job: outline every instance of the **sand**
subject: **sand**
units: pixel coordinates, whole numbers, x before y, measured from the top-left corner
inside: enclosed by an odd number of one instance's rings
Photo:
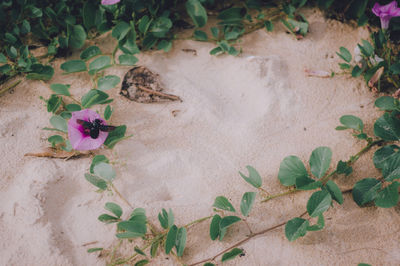
[[[362,117],[368,133],[372,133],[373,122],[380,114],[373,105],[377,96],[370,92],[363,80],[340,76],[330,79],[307,77],[303,69],[324,70],[338,70],[336,53],[341,45],[352,50],[361,39],[369,36],[366,28],[357,28],[324,18],[318,10],[306,10],[306,16],[310,23],[310,32],[305,39],[297,41],[279,25],[271,34],[261,29],[243,38],[244,53],[238,57],[209,55],[212,44],[189,41],[176,41],[170,53],[150,52],[141,54],[139,64],[159,74],[166,91],[182,98],[183,102],[144,104],[135,103],[119,95],[120,85],[109,92],[114,99],[112,125],[126,124],[133,137],[118,144],[113,151],[102,149],[95,152],[107,156],[117,163],[117,177],[114,184],[134,207],[144,207],[151,222],[158,223],[156,217],[161,208],[173,208],[177,225],[182,225],[198,218],[212,214],[212,205],[216,196],[223,195],[230,199],[238,210],[242,194],[253,189],[239,177],[238,171],[246,171],[245,165],[253,165],[262,175],[264,188],[273,193],[285,190],[277,180],[279,164],[287,155],[296,155],[306,162],[313,149],[319,146],[329,146],[333,151],[332,169],[338,160],[346,160],[363,147],[364,143],[353,138],[349,132],[334,130],[341,115],[350,114]],[[0,265],[106,265],[106,259],[86,252],[87,248],[98,247],[110,248],[118,242],[115,237],[115,226],[102,224],[96,218],[104,212],[103,205],[109,201],[121,204],[127,216],[132,209],[114,195],[96,193],[95,188],[83,178],[89,167],[91,158],[72,160],[24,157],[26,152],[37,152],[49,145],[46,139],[52,133],[40,129],[49,125],[49,116],[39,96],[50,96],[49,83],[25,80],[13,92],[0,97],[0,199]],[[359,208],[348,193],[342,206],[335,204],[326,214],[326,226],[322,231],[308,233],[306,237],[293,242],[287,240],[281,227],[241,245],[246,255],[225,264],[228,265],[355,265],[363,261],[374,265],[400,265],[400,209]],[[254,232],[279,224],[304,212],[309,193],[304,192],[264,203],[257,203],[247,220]],[[209,257],[246,236],[248,229],[242,224],[234,225],[223,242],[212,242],[208,236],[208,221],[189,229],[187,248],[183,257],[184,263],[192,263]],[[380,176],[372,164],[372,150],[355,164],[353,175],[336,179],[342,189],[350,188],[360,178]],[[79,97],[91,88],[89,78],[85,74],[62,75],[59,66],[64,60],[57,60],[54,64],[57,73],[51,82],[71,84],[71,92]],[[114,44],[112,37],[108,35],[95,41],[105,51],[110,52]],[[150,265],[177,265],[174,259],[161,255]],[[108,68],[105,74],[115,74],[122,78],[129,68]],[[128,256],[133,250],[133,245],[124,245],[120,252]],[[196,49],[197,55],[182,51],[182,49]],[[77,58],[78,52],[69,58]]]

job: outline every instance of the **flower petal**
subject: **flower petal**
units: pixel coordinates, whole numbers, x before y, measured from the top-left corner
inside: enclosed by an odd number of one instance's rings
[[[121,1],[119,0],[102,0],[101,3],[103,5],[112,5],[117,3]]]
[[[372,9],[372,11],[376,16],[380,16],[381,14],[381,5],[379,3],[375,3]]]
[[[104,132],[100,131],[98,138],[94,139],[89,136],[85,134],[85,131],[83,126],[77,123],[78,119],[86,121],[92,122],[96,119],[101,120],[103,125],[107,125],[104,119],[102,119],[100,115],[94,111],[89,109],[85,109],[83,110],[70,113],[73,114],[68,122],[68,137],[72,146],[76,150],[91,150],[99,148],[104,142],[108,136],[108,132]]]

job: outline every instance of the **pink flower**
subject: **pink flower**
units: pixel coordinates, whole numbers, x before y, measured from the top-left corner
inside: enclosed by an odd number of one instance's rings
[[[98,137],[94,138],[90,136],[90,131],[82,125],[82,121],[77,121],[80,120],[86,121],[92,124],[96,119],[100,120],[102,125],[106,125],[105,120],[101,118],[99,114],[92,110],[88,109],[85,109],[80,111],[72,112],[72,116],[68,122],[68,137],[72,146],[76,150],[93,150],[99,148],[105,141],[109,133],[99,130]]]
[[[372,11],[376,16],[380,17],[382,30],[383,29],[388,29],[390,20],[392,17],[396,17],[400,16],[400,8],[397,7],[397,3],[396,1],[392,1],[392,2],[386,5],[382,6],[380,4],[376,3],[375,4],[372,10]]]
[[[101,3],[103,5],[112,5],[117,3],[121,1],[119,0],[102,0]]]

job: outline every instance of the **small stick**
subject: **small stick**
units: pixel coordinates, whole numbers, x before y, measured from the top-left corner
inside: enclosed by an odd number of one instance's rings
[[[157,91],[146,88],[140,85],[137,85],[137,88],[150,94],[152,94],[167,98],[171,100],[175,101],[177,100],[182,102],[181,98],[177,96],[169,94],[167,94]]]
[[[91,241],[93,242],[89,242],[82,245],[82,246],[86,246],[98,243],[98,241]]]

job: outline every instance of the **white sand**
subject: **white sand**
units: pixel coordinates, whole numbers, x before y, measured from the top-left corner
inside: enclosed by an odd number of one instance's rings
[[[364,120],[368,133],[372,133],[372,123],[379,114],[373,106],[375,97],[365,86],[363,80],[344,77],[329,79],[306,77],[303,69],[338,70],[336,53],[341,45],[352,50],[360,39],[369,37],[366,29],[356,28],[333,21],[325,21],[318,11],[307,11],[307,18],[310,22],[310,32],[305,39],[298,41],[278,26],[272,34],[261,30],[243,38],[244,54],[238,57],[225,56],[215,57],[208,54],[213,45],[190,41],[175,42],[173,50],[168,53],[157,52],[141,54],[139,63],[159,74],[167,92],[180,96],[184,102],[156,104],[138,104],[119,96],[119,87],[109,92],[114,99],[113,125],[126,124],[133,137],[117,145],[113,151],[101,150],[97,152],[119,162],[115,185],[135,207],[144,207],[151,221],[157,223],[156,215],[163,208],[173,208],[177,225],[183,225],[195,219],[212,214],[211,206],[216,196],[223,195],[231,199],[238,210],[242,193],[254,190],[240,178],[237,171],[245,171],[245,166],[251,164],[262,174],[264,188],[274,193],[284,190],[277,180],[279,165],[283,158],[289,155],[296,155],[306,161],[315,147],[328,146],[334,150],[332,168],[338,160],[345,160],[364,146],[364,142],[353,139],[350,133],[334,131],[340,116],[347,114],[357,115]],[[116,196],[95,193],[95,188],[83,178],[90,165],[90,158],[67,160],[24,157],[25,153],[39,151],[48,145],[46,138],[51,134],[40,129],[48,125],[49,115],[38,96],[50,96],[49,85],[38,81],[23,81],[13,92],[0,98],[0,167],[1,171],[0,194],[2,201],[0,209],[0,265],[103,265],[107,262],[95,254],[86,254],[86,249],[98,246],[108,248],[116,244],[115,226],[101,224],[96,218],[103,212],[104,202],[113,201],[122,205],[127,215],[131,210]],[[286,240],[282,227],[239,246],[245,249],[246,256],[234,260],[226,265],[355,265],[361,261],[375,265],[398,265],[400,261],[400,209],[357,208],[350,195],[346,195],[344,204],[330,209],[326,215],[326,228],[291,243]],[[305,192],[262,204],[256,203],[248,221],[255,232],[300,215],[304,210],[309,194]],[[212,242],[208,236],[208,221],[189,230],[188,243],[183,259],[187,264],[204,259],[243,238],[248,232],[243,224],[234,226],[223,242]],[[348,188],[361,178],[380,175],[372,166],[372,151],[356,163],[352,176],[336,179],[342,188]],[[91,88],[89,79],[85,74],[61,75],[59,69],[62,59],[55,62],[56,74],[51,83],[72,83],[71,92],[79,96]],[[114,42],[110,36],[97,41],[104,51],[111,51]],[[164,265],[175,264],[174,260],[162,255],[151,264]],[[112,68],[105,72],[123,77],[128,68]],[[183,52],[184,47],[197,50],[197,56]],[[131,249],[125,256],[133,252],[133,246],[124,246],[122,251]],[[176,116],[172,115],[173,110],[179,110]],[[96,240],[95,244],[85,245]]]

